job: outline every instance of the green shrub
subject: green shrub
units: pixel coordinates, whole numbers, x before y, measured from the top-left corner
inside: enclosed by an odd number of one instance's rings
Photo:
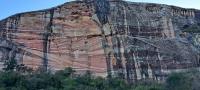
[[[77,76],[71,68],[67,68],[59,71],[54,74],[49,72],[38,72],[26,73],[26,74],[16,71],[6,71],[0,72],[0,90],[199,90],[200,86],[200,75],[199,71],[191,70],[193,71],[182,73],[174,73],[168,76],[165,83],[158,83],[154,81],[150,80],[138,81],[139,82],[133,84],[129,84],[125,81],[121,79],[117,78],[106,79],[106,78],[99,77],[95,77],[89,72],[85,73],[87,74]]]

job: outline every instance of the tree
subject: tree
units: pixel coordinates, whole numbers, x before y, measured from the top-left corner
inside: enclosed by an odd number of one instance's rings
[[[192,90],[191,87],[191,82],[189,77],[191,76],[189,76],[185,73],[174,73],[172,74],[167,78],[166,83],[166,89],[169,90]]]
[[[15,59],[9,59],[11,60],[7,60],[5,61],[3,70],[8,71],[14,71],[15,68],[16,70],[17,64],[17,63]]]
[[[73,75],[74,71],[75,72],[71,67],[68,67],[63,70],[60,70],[55,73],[55,75],[60,77],[63,78],[68,77],[72,75]]]

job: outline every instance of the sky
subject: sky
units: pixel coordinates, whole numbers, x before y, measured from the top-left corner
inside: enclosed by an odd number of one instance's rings
[[[72,1],[74,0],[0,0],[0,20],[1,20],[7,17],[17,13],[31,11],[39,10],[44,9],[50,8],[64,3],[67,2]],[[178,6],[186,8],[193,8],[200,9],[200,0],[128,0],[126,1],[139,2],[143,2],[156,3],[172,5]]]

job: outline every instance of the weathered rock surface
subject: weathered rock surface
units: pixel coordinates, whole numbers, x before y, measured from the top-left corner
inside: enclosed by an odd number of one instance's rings
[[[200,65],[200,57],[199,53],[200,47],[200,30],[196,32],[187,32],[184,30],[191,26],[200,26],[200,10],[188,9],[172,6],[148,3],[141,3],[127,2],[119,0],[86,0],[84,1],[79,1],[69,2],[59,6],[50,9],[38,11],[17,14],[0,21],[0,53],[1,63],[10,59],[15,59],[20,64],[24,64],[35,69],[41,67],[45,69],[58,70],[69,66],[74,68],[80,73],[90,69],[96,76],[120,77],[126,79],[131,82],[143,78],[151,78],[159,80],[164,78],[169,73],[173,71],[181,71],[190,68],[198,68]]]

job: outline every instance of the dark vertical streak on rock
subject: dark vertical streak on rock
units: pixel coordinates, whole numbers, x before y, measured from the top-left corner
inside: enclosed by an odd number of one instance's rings
[[[126,32],[127,28],[126,30],[126,27],[123,27],[126,25],[125,22],[126,24],[125,19],[126,19],[125,16],[126,13],[123,13],[125,8],[122,7],[126,5],[125,4],[124,2],[119,0],[120,1],[115,2],[116,4],[116,6],[113,12],[117,13],[115,14],[117,15],[114,15],[115,22],[117,22],[117,26],[114,26],[117,28],[112,32],[116,32],[114,33],[118,34],[112,37],[113,38],[117,39],[115,40],[115,44],[112,45],[117,45],[112,47],[116,47],[114,50],[114,55],[117,61],[117,69],[119,69],[118,74],[119,77],[121,78],[125,78],[126,72],[125,74],[125,70],[124,70],[126,66],[123,66],[121,52],[121,47],[125,48],[125,47],[124,43],[122,43],[124,44],[120,43],[120,40],[122,40],[122,42],[124,42],[123,40],[122,38],[124,37],[118,36],[119,35],[123,33],[124,34],[123,32]],[[123,26],[121,25],[122,23],[123,25]],[[126,6],[128,6],[127,4]]]
[[[116,58],[116,66],[117,64],[116,68],[118,71],[118,77],[123,78],[124,78],[123,69],[122,60],[121,53],[121,49],[120,51],[121,46],[119,37],[116,36],[118,35],[114,35],[112,38],[113,47],[112,45],[114,53],[114,57]]]
[[[107,22],[108,24],[108,16],[110,12],[110,5],[109,1],[105,0],[95,0],[94,2],[95,10],[95,14],[96,14],[99,21],[101,25],[100,28],[101,26],[102,41],[102,45],[104,49],[106,59],[107,67],[108,78],[111,78],[112,77],[111,68],[110,57],[111,53],[108,48],[109,47],[108,45],[108,41],[105,35],[105,33],[103,27]]]
[[[43,63],[43,67],[44,71],[47,71],[48,67],[48,54],[50,47],[51,39],[50,41],[50,36],[51,36],[53,31],[52,30],[53,21],[54,13],[54,9],[51,9],[50,12],[50,18],[49,16],[50,20],[46,28],[48,30],[44,33],[43,38],[43,54],[44,58]]]
[[[108,24],[108,17],[110,10],[110,6],[109,1],[105,0],[95,0],[94,3],[95,8],[95,12],[99,21],[101,25],[102,40],[103,38],[102,43],[104,45],[102,45],[104,49],[105,55],[106,53],[106,58],[107,68],[108,78],[112,78],[111,77],[112,72],[111,74],[111,68],[110,63],[111,65],[110,60],[110,52],[108,50],[108,41],[105,35],[105,33],[103,29],[103,27],[107,22]]]
[[[9,32],[9,31],[12,31],[12,33],[17,33],[18,32],[18,28],[20,23],[19,21],[20,21],[20,17],[22,16],[19,14],[9,19],[6,20],[7,22],[6,22],[6,25],[7,26],[5,30],[5,33],[6,35],[5,36],[7,40],[9,40],[12,41],[12,39],[17,37],[11,34],[11,32]],[[6,29],[8,29],[6,30]],[[8,26],[7,25],[8,25]],[[7,32],[8,31],[8,32]]]
[[[6,20],[5,24],[5,28],[3,32],[3,38],[5,38],[5,39],[10,41],[8,42],[12,42],[13,40],[13,39],[17,38],[17,35],[14,35],[20,31],[19,29],[18,31],[20,23],[21,14],[17,14],[19,15],[16,15],[11,18]],[[8,56],[6,57],[9,57],[5,60],[16,60],[16,62],[20,61],[16,59],[16,53],[17,55],[18,51],[17,45],[13,44],[12,43],[10,48],[9,46],[10,49],[8,53],[7,54]],[[22,59],[24,58],[19,58],[21,59]],[[7,26],[8,24],[8,28]],[[17,57],[18,58],[20,57]]]
[[[125,52],[124,55],[126,59],[126,67],[127,77],[127,81],[130,83],[136,82],[137,80],[137,74],[136,69],[137,69],[135,65],[137,62],[135,62],[136,54],[135,56],[136,50],[135,52],[135,47],[131,46],[136,44],[138,40],[136,39],[125,38],[126,45],[127,45],[124,52]]]

